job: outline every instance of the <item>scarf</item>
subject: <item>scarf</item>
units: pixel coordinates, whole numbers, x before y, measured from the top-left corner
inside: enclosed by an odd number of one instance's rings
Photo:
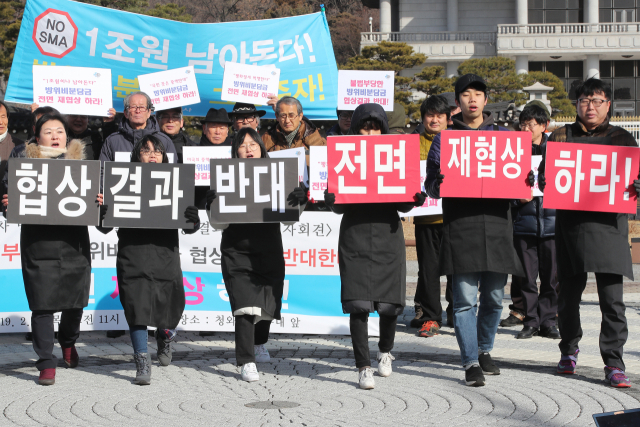
[[[429,134],[426,131],[420,134],[420,160],[426,160],[432,144],[434,138],[435,138],[436,134]]]
[[[301,126],[302,122],[301,120],[297,128],[289,134],[284,136],[287,142],[288,147],[290,148]]]

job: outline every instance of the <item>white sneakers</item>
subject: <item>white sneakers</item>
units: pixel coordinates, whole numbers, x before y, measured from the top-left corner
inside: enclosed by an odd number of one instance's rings
[[[264,344],[262,345],[255,345],[254,347],[254,351],[255,359],[257,363],[265,363],[270,361],[270,356],[268,351],[265,345]]]
[[[259,374],[256,367],[255,363],[248,363],[241,366],[241,374],[242,380],[249,382],[259,381]]]
[[[379,375],[383,377],[387,377],[391,375],[392,371],[392,361],[396,359],[389,353],[382,353],[378,352],[377,355],[378,367],[378,371]]]
[[[373,369],[368,367],[359,372],[359,385],[361,389],[372,389],[375,387],[375,383],[373,375]]]

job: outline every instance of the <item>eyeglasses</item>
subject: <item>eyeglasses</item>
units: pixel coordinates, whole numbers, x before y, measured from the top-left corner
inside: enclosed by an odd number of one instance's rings
[[[352,114],[350,113],[342,113],[339,115],[339,119],[348,119],[350,120],[352,118]]]
[[[259,148],[259,144],[252,142],[252,143],[240,145],[238,148],[238,152],[239,151],[242,149],[244,151],[254,151],[258,149]]]
[[[148,110],[147,106],[130,106],[126,108],[131,111],[132,110],[138,112],[145,112]]]
[[[539,125],[536,121],[532,121],[528,123],[520,123],[520,128],[523,129],[527,129],[533,130],[536,126],[540,126]]]
[[[283,114],[278,115],[278,119],[283,121],[287,119],[288,117],[291,121],[292,120],[299,116],[301,114],[297,114],[291,113],[287,114],[283,113]]]
[[[140,153],[143,156],[150,156],[152,155],[157,156],[161,156],[163,155],[163,151],[159,150],[153,151],[147,149],[145,150],[141,150]]]
[[[599,99],[595,98],[593,99],[583,98],[578,100],[579,105],[582,107],[588,107],[591,102],[595,108],[597,108],[603,105],[603,103],[608,102],[608,100],[604,99]]]
[[[236,121],[241,122],[253,123],[256,119],[256,117],[252,115],[253,116],[237,116],[235,119]]]

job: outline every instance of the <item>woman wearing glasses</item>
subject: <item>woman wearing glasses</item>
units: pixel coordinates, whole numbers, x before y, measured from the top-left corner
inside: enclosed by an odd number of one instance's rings
[[[285,272],[282,239],[279,223],[253,223],[249,224],[217,224],[217,228],[224,228],[221,241],[222,273],[235,321],[236,361],[243,381],[259,381],[259,376],[255,363],[269,361],[270,357],[265,345],[268,339],[270,324],[273,319],[280,319]],[[239,130],[232,145],[232,157],[244,159],[269,158],[259,133],[247,127]],[[305,187],[296,187],[288,197],[292,206],[304,205],[307,201],[307,192]],[[207,211],[217,196],[215,190],[208,190],[207,195]]]
[[[172,362],[171,344],[176,334],[175,329],[185,308],[185,299],[179,249],[179,237],[177,229],[138,229],[119,228],[117,233],[119,238],[116,264],[119,295],[129,327],[137,371],[134,383],[140,385],[149,385],[151,378],[151,360],[147,345],[147,326],[156,327],[157,354],[159,365],[166,366]],[[146,135],[134,148],[130,162],[151,163],[169,163],[163,143],[153,135]],[[189,206],[184,213],[184,217],[193,224],[192,228],[183,230],[187,235],[199,230],[198,209],[194,206]],[[107,204],[101,207],[101,218],[103,219],[108,209]],[[98,228],[105,234],[112,230],[109,228]],[[102,194],[98,198],[102,205]]]

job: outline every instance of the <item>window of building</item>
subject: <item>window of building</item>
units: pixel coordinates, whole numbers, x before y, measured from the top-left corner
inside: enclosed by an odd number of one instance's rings
[[[615,22],[619,23],[632,22],[637,22],[640,11],[640,0],[599,0],[599,14],[600,22]]]
[[[575,88],[583,79],[583,61],[550,61],[546,62],[529,62],[529,71],[543,71],[550,72],[560,78],[563,82],[571,100],[575,101]]]
[[[583,7],[584,0],[528,0],[528,18],[530,24],[555,23],[576,23],[583,22]]]

